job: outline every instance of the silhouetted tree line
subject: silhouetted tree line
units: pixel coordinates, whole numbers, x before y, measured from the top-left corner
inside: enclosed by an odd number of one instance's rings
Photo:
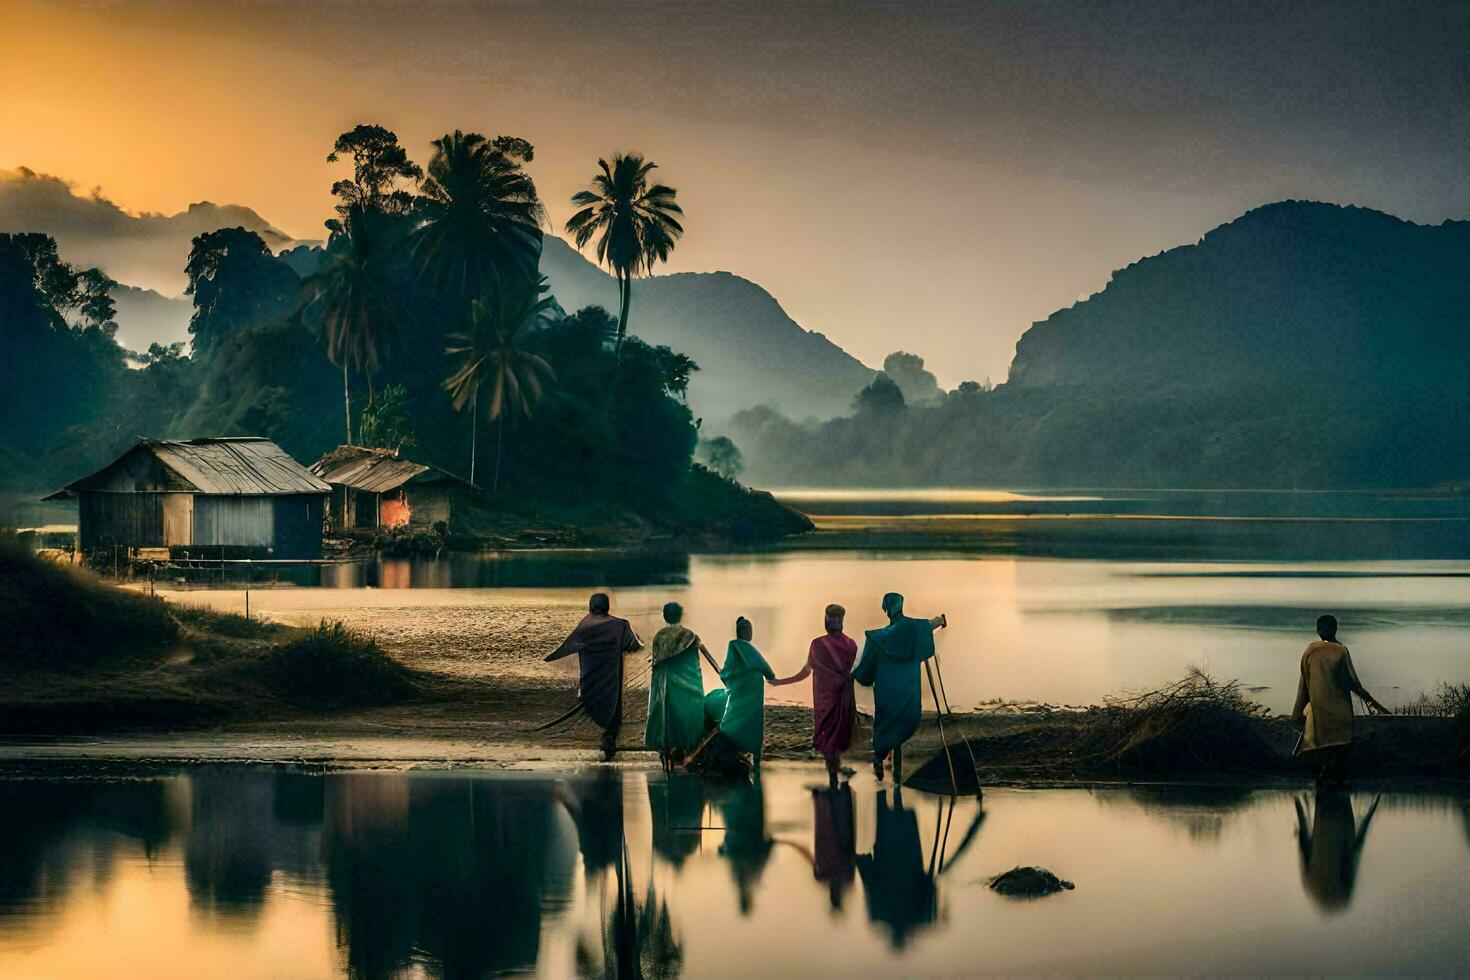
[[[332,186],[337,205],[324,248],[300,247],[276,256],[255,232],[229,227],[195,237],[185,268],[194,308],[189,356],[167,347],[132,356],[116,345],[106,276],[65,266],[44,234],[0,239],[0,305],[11,352],[2,381],[9,392],[0,447],[17,464],[15,481],[44,487],[101,462],[139,435],[255,434],[270,437],[299,459],[310,460],[345,440],[415,448],[415,455],[520,498],[592,502],[611,499],[657,509],[694,478],[698,496],[719,492],[691,466],[698,426],[684,400],[694,361],[627,335],[631,280],[666,259],[683,230],[673,188],[650,181],[654,164],[635,154],[603,160],[566,229],[580,245],[591,245],[622,285],[618,312],[590,307],[568,314],[547,291],[538,270],[545,210],[526,168],[535,151],[523,138],[454,132],[434,141],[427,165],[421,168],[387,128],[363,124],[337,137],[328,160],[351,162],[352,174]]]

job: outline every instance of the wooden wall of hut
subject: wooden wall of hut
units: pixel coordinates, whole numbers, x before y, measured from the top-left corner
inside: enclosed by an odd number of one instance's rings
[[[442,483],[436,483],[418,486],[410,485],[406,490],[406,497],[410,513],[410,523],[415,526],[430,527],[439,522],[450,524],[457,491]]]
[[[282,559],[319,559],[322,555],[322,545],[325,495],[298,495],[272,498],[275,504],[273,550],[275,558]]]
[[[121,547],[165,547],[163,492],[80,492],[78,503],[79,545],[84,552]]]
[[[194,532],[191,544],[195,546],[233,546],[271,549],[275,541],[275,498],[267,496],[218,496],[201,494],[196,497],[194,512]]]

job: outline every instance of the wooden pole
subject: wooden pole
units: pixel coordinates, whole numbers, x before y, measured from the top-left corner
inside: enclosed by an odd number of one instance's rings
[[[938,679],[940,692],[946,711],[953,721],[953,712],[948,701],[942,674],[942,668],[937,651],[933,660],[936,675]],[[978,763],[973,754],[973,748],[969,745],[968,738],[961,736],[972,764],[972,770],[976,773],[977,789],[979,784]]]
[[[958,795],[957,779],[944,728],[944,712],[941,706],[932,668],[930,664],[926,659],[924,667],[936,708],[936,717],[942,745],[952,786],[952,795]]]

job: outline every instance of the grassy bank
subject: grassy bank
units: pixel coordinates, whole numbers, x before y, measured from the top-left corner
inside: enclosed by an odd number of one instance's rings
[[[20,548],[13,538],[0,539],[0,621],[6,624],[0,643],[0,666],[8,680],[0,694],[0,730],[7,734],[97,732],[128,728],[157,729],[289,716],[306,712],[406,702],[419,694],[423,679],[368,641],[332,623],[308,630],[176,605],[108,585],[86,572],[42,561]]]

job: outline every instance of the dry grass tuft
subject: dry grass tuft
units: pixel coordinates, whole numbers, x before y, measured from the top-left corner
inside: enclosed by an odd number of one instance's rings
[[[1109,699],[1097,714],[1089,739],[1089,753],[1101,762],[1122,769],[1159,775],[1186,776],[1273,770],[1280,767],[1279,753],[1268,743],[1261,724],[1270,714],[1265,708],[1248,697],[1239,681],[1220,682],[1198,667],[1191,667],[1185,677],[1156,690]]]

